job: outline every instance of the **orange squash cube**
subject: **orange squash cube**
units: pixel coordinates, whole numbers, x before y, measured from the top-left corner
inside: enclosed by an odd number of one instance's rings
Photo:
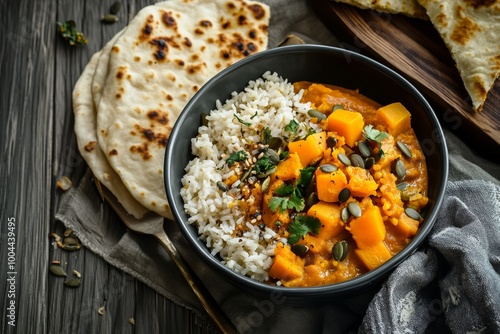
[[[329,131],[334,131],[345,138],[346,144],[351,147],[354,147],[354,145],[361,137],[364,126],[364,120],[362,114],[358,112],[350,111],[342,109],[337,109],[328,116],[328,125],[327,127]]]
[[[349,226],[349,230],[357,244],[358,248],[362,249],[371,247],[385,240],[386,230],[380,210],[377,206],[371,206],[364,211],[360,217],[352,220]]]
[[[290,153],[297,153],[303,166],[307,166],[311,163],[316,160],[323,155],[323,152],[326,148],[326,132],[320,132],[308,136],[306,139],[288,143],[288,146]]]
[[[300,278],[303,276],[304,266],[304,260],[295,254],[291,251],[290,246],[286,246],[280,243],[275,247],[275,254],[274,261],[269,270],[269,276],[277,279],[290,280]]]
[[[380,242],[367,248],[361,249],[356,249],[354,252],[369,270],[375,269],[381,265],[389,260],[392,256],[392,255],[386,246],[383,242]]]
[[[372,195],[376,195],[376,191],[378,187],[378,185],[371,175],[369,171],[363,168],[359,167],[347,166],[346,171],[349,180],[347,188],[348,187],[353,197],[367,197]]]
[[[276,177],[281,180],[285,181],[293,179],[298,179],[300,175],[300,171],[303,167],[303,166],[297,153],[291,153],[286,159],[278,163],[276,171]]]
[[[343,223],[341,225],[340,212],[339,204],[320,201],[319,202],[310,207],[307,213],[310,216],[317,218],[321,223],[321,227],[318,235],[316,236],[320,239],[325,240],[330,240],[340,234],[344,229]]]
[[[411,125],[411,114],[401,103],[397,102],[385,106],[378,109],[376,113],[376,116],[379,122],[383,124],[386,128],[388,133],[395,137],[404,132],[410,129]]]
[[[346,187],[347,183],[347,179],[344,173],[339,169],[337,171],[330,173],[324,173],[318,168],[315,173],[316,179],[316,190],[319,200],[327,202],[338,202],[338,196],[341,190]]]

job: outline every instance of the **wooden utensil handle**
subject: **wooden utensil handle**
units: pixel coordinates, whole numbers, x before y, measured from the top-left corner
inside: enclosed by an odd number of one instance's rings
[[[154,235],[160,242],[179,269],[200,301],[205,310],[222,331],[224,333],[237,333],[237,329],[221,308],[209,291],[196,274],[181,256],[166,234],[167,233],[158,233]]]

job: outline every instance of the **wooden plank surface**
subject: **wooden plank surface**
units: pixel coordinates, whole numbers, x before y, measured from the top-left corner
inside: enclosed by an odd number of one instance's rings
[[[112,25],[102,25],[100,16],[108,12],[113,0],[69,1],[20,0],[16,1],[2,1],[0,5],[0,24],[3,33],[0,42],[0,85],[1,89],[0,110],[0,271],[1,310],[0,333],[209,333],[206,318],[201,318],[192,312],[171,302],[129,275],[107,264],[103,259],[84,248],[74,252],[66,252],[52,245],[49,233],[56,232],[61,235],[65,228],[54,220],[61,194],[55,187],[56,182],[62,175],[71,175],[75,182],[88,168],[77,150],[73,127],[73,115],[71,107],[71,90],[91,55],[124,26],[137,10],[154,1],[137,0],[128,2],[120,11],[120,21]],[[56,22],[73,19],[89,39],[89,44],[83,47],[70,47],[56,34]],[[52,260],[59,260],[69,274],[73,269],[81,271],[83,284],[78,288],[64,287],[63,279],[49,274],[49,265]],[[105,307],[102,316],[98,311],[100,307]],[[135,326],[128,320],[134,318]]]

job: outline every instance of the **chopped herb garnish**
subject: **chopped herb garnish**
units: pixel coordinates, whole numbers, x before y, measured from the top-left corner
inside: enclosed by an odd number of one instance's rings
[[[243,150],[242,150],[235,152],[231,153],[229,157],[226,160],[226,162],[230,168],[235,162],[240,161],[245,161],[247,158],[248,157],[246,152]]]
[[[383,157],[384,153],[382,149],[381,148],[381,141],[389,136],[389,134],[385,132],[382,132],[376,129],[371,125],[366,125],[363,131],[363,136],[369,141],[377,142],[379,149],[378,153],[379,157]]]
[[[305,188],[311,181],[312,178],[315,170],[315,168],[310,166],[311,167],[306,167],[301,170],[300,171],[300,175],[296,186]]]
[[[366,125],[363,131],[363,136],[368,140],[374,141],[380,144],[383,139],[388,138],[389,134],[385,132],[382,132],[376,129],[371,125]]]
[[[255,170],[257,173],[261,173],[269,170],[275,166],[277,165],[273,162],[271,160],[268,156],[264,156],[261,159],[257,160],[257,161],[254,166]]]
[[[305,201],[303,191],[308,184],[311,180],[314,172],[314,167],[306,167],[301,170],[299,179],[295,183],[294,185],[288,184],[284,184],[275,191],[278,196],[272,197],[269,203],[269,207],[274,213],[277,209],[278,211],[283,212],[289,209],[293,209],[298,212],[302,211],[305,207]]]
[[[249,118],[251,119],[255,118],[258,114],[258,111],[256,111],[254,115]]]
[[[87,40],[82,32],[77,31],[75,21],[71,20],[69,20],[62,23],[61,22],[57,22],[58,30],[62,37],[68,41],[70,45],[74,45],[79,44],[83,45],[88,43],[88,40]]]
[[[289,244],[295,244],[310,231],[317,234],[319,231],[321,226],[321,222],[316,218],[310,216],[304,215],[297,215],[294,219],[289,225],[288,230],[290,234],[288,238]]]
[[[280,196],[288,196],[292,194],[294,192],[295,188],[293,185],[289,184],[283,184],[282,186],[277,189],[276,190],[276,194]]]
[[[291,120],[288,125],[285,126],[285,130],[290,132],[294,134],[298,133],[297,132],[298,126],[299,125],[295,120]]]
[[[245,122],[235,114],[234,117],[242,124],[243,124],[247,126],[251,126],[251,123],[247,122]]]
[[[299,197],[293,193],[288,197],[272,197],[269,203],[269,208],[274,212],[278,210],[279,212],[283,212],[289,209],[294,209],[297,211],[301,211],[305,208],[305,203],[304,199]]]

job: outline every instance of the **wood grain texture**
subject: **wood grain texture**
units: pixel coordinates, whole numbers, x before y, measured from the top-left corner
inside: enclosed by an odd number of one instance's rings
[[[71,103],[71,92],[76,81],[93,53],[100,49],[117,32],[122,29],[138,10],[153,1],[140,0],[123,2],[118,23],[104,26],[100,21],[101,16],[108,12],[113,0],[97,0],[79,1],[61,0],[43,1],[20,0],[0,2],[0,26],[3,33],[0,39],[0,185],[0,271],[1,310],[0,333],[213,333],[214,326],[207,319],[173,303],[129,275],[111,266],[100,257],[84,248],[74,252],[68,252],[52,245],[49,233],[56,232],[61,235],[66,228],[53,219],[59,206],[62,193],[55,185],[60,176],[68,175],[75,183],[86,170],[87,166],[79,154],[73,129],[73,115]],[[56,31],[56,22],[74,19],[79,30],[83,31],[89,40],[89,44],[81,47],[69,47]],[[51,260],[59,260],[70,277],[75,269],[82,274],[82,286],[68,289],[63,283],[65,279],[48,274]],[[8,220],[15,218],[15,269],[8,269]],[[15,327],[8,324],[8,306],[13,299],[15,303]],[[14,299],[8,296],[10,285],[7,281],[8,273],[15,270]],[[108,219],[118,219],[111,211]],[[104,307],[104,314],[98,314],[99,307]],[[128,320],[134,318],[135,326]]]
[[[489,94],[482,112],[474,112],[471,107],[470,99],[464,87],[458,71],[450,54],[440,36],[429,21],[409,18],[403,15],[385,14],[370,10],[364,10],[330,0],[311,0],[312,5],[327,26],[345,41],[349,43],[349,48],[373,57],[397,71],[413,83],[436,107],[434,108],[444,126],[449,127],[467,141],[473,139],[473,145],[481,145],[490,144],[500,149],[500,79]]]

